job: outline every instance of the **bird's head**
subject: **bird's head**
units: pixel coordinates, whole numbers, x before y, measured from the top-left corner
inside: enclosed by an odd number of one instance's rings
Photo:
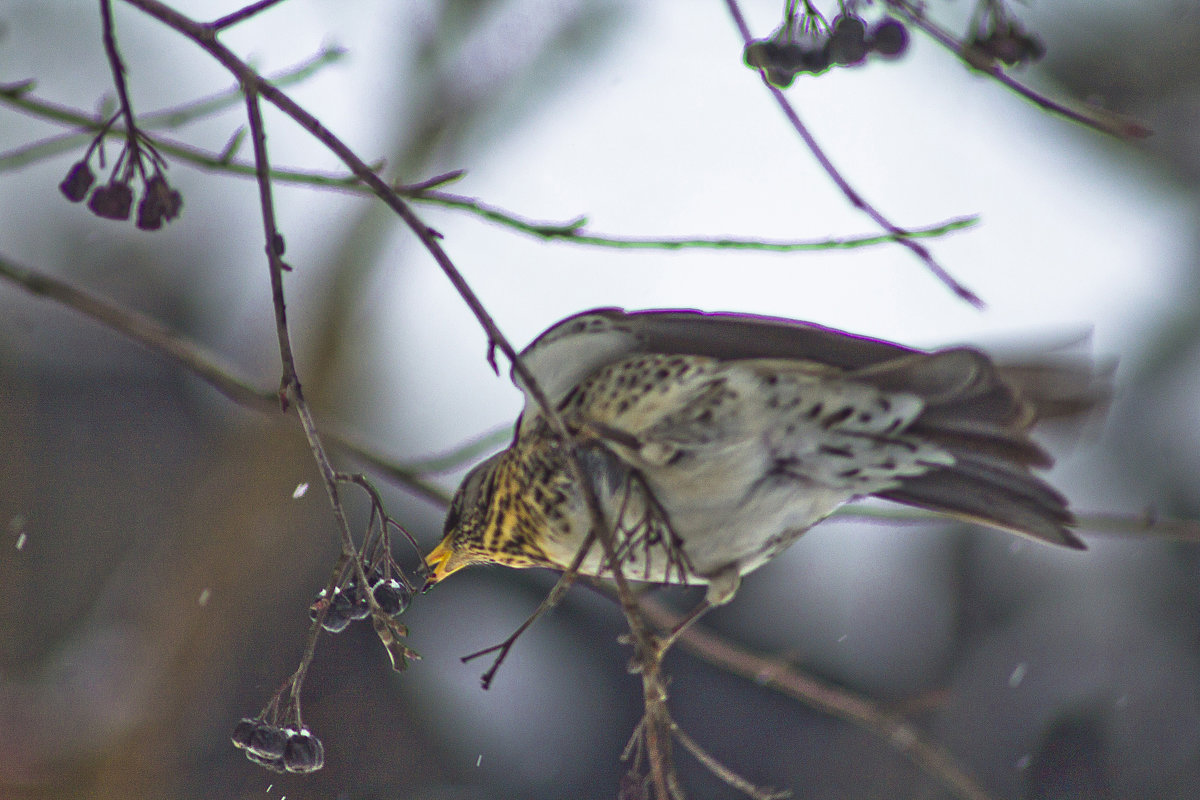
[[[496,560],[489,554],[487,529],[488,511],[493,501],[499,464],[506,451],[502,451],[483,461],[467,473],[453,497],[445,520],[442,541],[424,558],[428,576],[424,585],[425,591],[461,568],[478,563],[491,563]]]

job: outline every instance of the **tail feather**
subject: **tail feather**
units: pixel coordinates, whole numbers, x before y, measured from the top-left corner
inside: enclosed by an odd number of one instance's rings
[[[1032,468],[1045,468],[1052,465],[1053,459],[1041,446],[1026,436],[1015,436],[1013,431],[998,426],[982,427],[971,421],[955,426],[949,423],[936,426],[929,425],[922,416],[905,432],[918,436],[955,454],[972,453]]]
[[[1074,519],[1061,495],[1032,475],[1021,476],[1011,473],[989,474],[961,469],[958,464],[904,480],[897,488],[878,493],[880,497],[904,504],[936,511],[1075,549],[1086,549],[1084,543],[1070,529]]]
[[[1031,428],[1041,420],[1080,415],[1102,405],[1108,398],[1107,372],[1093,368],[1084,358],[997,365],[980,352],[962,347],[930,354],[925,362],[908,355],[857,373],[884,388],[917,386],[926,406],[905,432],[937,445],[955,457],[955,464],[933,467],[929,472],[902,480],[898,486],[877,496],[912,506],[929,509],[1076,549],[1085,549],[1084,543],[1069,529],[1075,522],[1064,497],[1030,471],[1054,463],[1048,453],[1029,437]]]

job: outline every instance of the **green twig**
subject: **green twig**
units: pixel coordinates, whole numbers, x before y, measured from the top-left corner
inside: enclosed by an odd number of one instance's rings
[[[0,171],[15,169],[65,153],[86,145],[102,123],[99,118],[68,107],[29,97],[32,87],[31,80],[0,87],[0,101],[46,120],[68,124],[80,130],[54,135],[0,154]],[[149,129],[173,129],[235,107],[242,102],[241,88],[235,85],[223,91],[176,106],[139,115],[139,128],[143,133]],[[273,76],[271,81],[280,87],[302,83],[326,67],[343,59],[346,50],[330,45],[310,58]],[[124,138],[123,127],[112,128],[110,135]],[[253,175],[253,166],[247,165],[249,175]]]

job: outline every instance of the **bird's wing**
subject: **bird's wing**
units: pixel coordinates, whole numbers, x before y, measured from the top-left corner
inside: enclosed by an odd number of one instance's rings
[[[586,377],[602,367],[638,352],[639,340],[627,322],[628,316],[618,308],[603,308],[583,312],[560,321],[541,334],[520,353],[521,360],[555,407]],[[511,379],[526,395],[524,416],[527,420],[537,414],[537,403],[514,368]]]
[[[691,310],[654,310],[629,313],[622,315],[636,334],[640,349],[645,352],[664,352],[713,357],[722,360],[734,360],[768,358],[811,361],[846,370],[860,369],[918,351],[892,343],[860,336],[809,323],[771,317],[723,312],[709,313]]]
[[[618,308],[601,308],[583,312],[560,321],[536,338],[521,354],[523,361],[553,404],[557,405],[587,376],[605,366],[639,353],[665,353],[706,356],[724,360],[775,358],[810,361],[845,370],[861,370],[919,352],[909,348],[808,323],[769,317],[730,313],[712,313],[681,309],[628,312]],[[526,393],[526,414],[536,408],[531,394],[514,372],[513,382]]]

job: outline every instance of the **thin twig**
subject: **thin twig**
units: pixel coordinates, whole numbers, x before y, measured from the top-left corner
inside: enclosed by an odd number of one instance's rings
[[[258,1],[209,23],[208,27],[215,31],[221,31],[248,19],[257,14],[283,1],[284,0],[258,0]]]
[[[885,712],[868,700],[828,685],[801,673],[785,662],[760,655],[714,634],[700,625],[692,625],[681,634],[679,644],[697,657],[721,669],[782,693],[824,712],[874,731],[924,771],[937,778],[958,797],[964,800],[994,800],[991,796],[940,747],[927,740],[919,730],[902,719]],[[672,628],[681,617],[651,598],[644,598],[642,604],[645,615],[660,627]]]
[[[830,237],[813,240],[774,240],[759,238],[717,237],[637,237],[593,233],[584,228],[587,219],[580,217],[564,222],[549,222],[532,220],[466,196],[434,191],[412,194],[411,200],[470,211],[481,217],[547,240],[620,249],[651,249],[674,250],[684,249],[749,250],[769,252],[793,252],[859,248],[890,243],[903,238],[931,238],[978,224],[978,215],[964,216],[909,230],[896,229],[886,234],[864,235],[849,237]]]
[[[226,89],[173,106],[149,112],[140,113],[138,117],[141,129],[177,128],[189,123],[218,113],[243,102],[241,85],[233,85]],[[289,86],[299,84],[316,75],[323,69],[344,59],[347,53],[346,49],[333,45],[326,45],[309,57],[266,77],[277,86]]]
[[[785,800],[793,795],[789,790],[780,791],[759,787],[731,770],[703,748],[679,726],[673,723],[670,730],[690,754],[721,780],[755,800]]]
[[[480,677],[483,690],[489,689],[496,673],[506,658],[518,638],[541,616],[555,607],[573,584],[584,559],[595,542],[595,536],[589,533],[575,555],[572,562],[561,575],[549,594],[545,597],[536,610],[511,634],[502,642],[463,657],[459,660],[465,663],[492,652],[498,652],[492,666]]]
[[[265,240],[282,373],[279,394],[280,403],[285,410],[290,406],[295,408],[324,484],[335,518],[341,542],[343,559],[352,559],[360,587],[368,585],[360,559],[355,558],[356,551],[348,520],[341,504],[336,473],[321,443],[321,438],[304,397],[291,346],[282,277],[286,267],[282,259],[282,238],[277,229],[275,219],[265,132],[256,88],[246,84],[245,93],[248,119],[256,164],[258,168],[258,182]],[[297,708],[304,676],[315,652],[317,636],[310,634],[293,682],[292,695]]]
[[[125,79],[125,69],[116,44],[111,4],[111,0],[100,0],[103,37],[106,55],[110,65],[117,94],[120,112],[124,119],[128,152],[128,166],[140,165],[138,133]]]
[[[975,293],[955,279],[933,257],[930,251],[893,223],[854,189],[827,156],[780,89],[769,82],[765,70],[759,70],[763,82],[790,123],[818,163],[851,204],[869,217],[892,236],[897,243],[907,248],[923,261],[930,272],[959,297],[977,308],[984,308],[984,303]],[[747,47],[752,43],[753,37],[736,0],[726,0],[726,5]]]

